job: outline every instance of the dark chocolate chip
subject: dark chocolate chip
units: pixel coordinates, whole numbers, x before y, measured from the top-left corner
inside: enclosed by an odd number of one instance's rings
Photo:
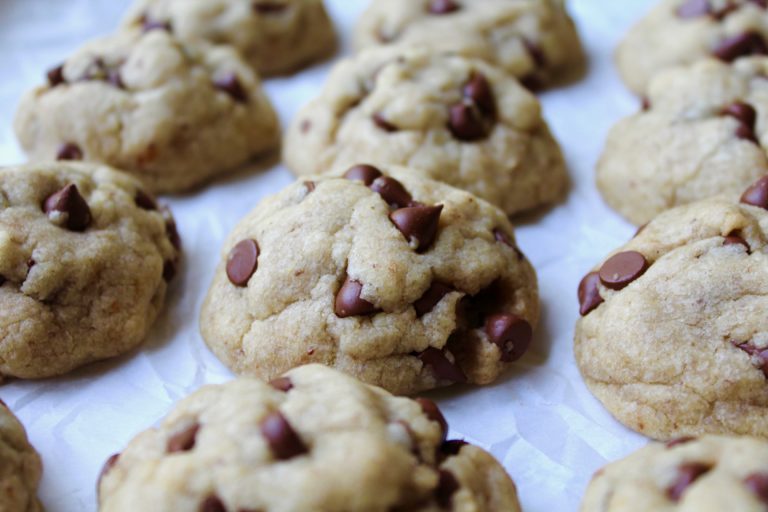
[[[751,252],[751,248],[746,240],[737,234],[736,233],[732,233],[724,237],[724,241],[723,245],[739,245],[743,246],[748,254]]]
[[[599,290],[600,276],[598,272],[589,272],[581,281],[578,288],[578,298],[580,306],[580,312],[581,316],[587,315],[604,301],[600,294]]]
[[[444,352],[433,347],[430,347],[418,355],[421,361],[427,366],[431,367],[436,377],[440,380],[449,381],[455,383],[463,383],[467,382],[467,378],[463,371],[454,363],[447,358]]]
[[[226,268],[227,275],[231,283],[237,286],[242,287],[247,286],[248,282],[257,269],[260,250],[256,241],[252,239],[247,239],[238,243],[230,252],[227,259]]]
[[[239,79],[235,73],[228,73],[228,74],[220,78],[215,79],[213,83],[216,88],[226,93],[235,101],[241,103],[248,103],[248,94],[242,85]]]
[[[407,241],[414,246],[417,252],[424,252],[432,245],[437,235],[440,217],[444,205],[438,205],[436,206],[416,206],[401,208],[392,212],[389,217],[392,222],[404,236]]]
[[[489,316],[486,320],[485,330],[490,341],[498,346],[501,351],[501,360],[507,362],[515,361],[521,358],[528,349],[531,343],[533,331],[529,322],[522,318],[513,314],[506,313]]]
[[[448,14],[458,10],[462,7],[453,0],[431,0],[429,4],[428,9],[429,13],[439,15]]]
[[[451,286],[435,281],[425,293],[416,301],[412,304],[418,317],[421,317],[431,312],[434,308],[446,295],[454,290]]]
[[[304,185],[309,193],[313,192],[316,188],[316,183],[313,181],[306,181],[305,180]]]
[[[336,296],[335,301],[335,314],[340,318],[345,318],[353,316],[360,316],[372,314],[377,311],[376,307],[371,303],[360,297],[363,286],[359,281],[354,280],[347,276],[345,281]]]
[[[175,434],[168,440],[166,449],[168,453],[186,452],[191,450],[194,448],[196,441],[196,437],[200,428],[200,424],[196,423]]]
[[[737,128],[735,133],[738,138],[748,141],[755,144],[759,145],[759,141],[753,129],[741,123]]]
[[[768,347],[760,349],[755,346],[750,342],[747,342],[739,344],[735,342],[733,344],[742,351],[746,352],[749,356],[757,361],[758,368],[761,369],[767,380],[768,378]]]
[[[134,199],[137,206],[143,209],[152,211],[157,210],[157,203],[154,197],[142,190],[137,190],[136,194]]]
[[[260,430],[269,445],[272,452],[275,457],[280,460],[286,460],[307,453],[308,449],[304,443],[285,418],[280,412],[273,412],[260,423]]]
[[[676,479],[667,490],[667,495],[671,500],[675,502],[679,501],[682,496],[685,492],[687,488],[703,475],[709,471],[711,467],[707,465],[699,463],[687,463],[678,467],[678,473]]]
[[[431,400],[424,398],[416,398],[416,402],[421,406],[422,410],[429,420],[438,423],[441,429],[441,437],[442,441],[445,441],[448,433],[448,423],[436,403]]]
[[[678,18],[687,19],[701,17],[710,14],[711,8],[709,0],[688,0],[676,9],[676,14]]]
[[[211,495],[204,500],[200,505],[199,512],[226,512],[226,508],[220,498],[214,495]]]
[[[733,117],[750,128],[754,129],[757,119],[757,112],[752,105],[742,102],[734,102],[734,103],[724,108],[722,112],[725,115]]]
[[[759,179],[744,192],[740,199],[740,202],[746,204],[766,209],[768,209],[768,176],[764,176]]]
[[[696,440],[696,437],[690,436],[686,436],[678,438],[669,441],[665,444],[667,448],[672,448],[679,445],[685,444],[692,441]]]
[[[468,82],[464,85],[462,93],[465,98],[473,102],[484,115],[490,118],[495,118],[497,110],[495,96],[492,88],[484,75],[478,72],[473,72]]]
[[[253,3],[253,10],[260,14],[275,14],[280,13],[284,11],[288,8],[287,4],[283,3],[264,1],[258,1]]]
[[[454,475],[450,471],[441,469],[439,472],[439,482],[435,494],[436,500],[439,506],[445,509],[450,509],[452,506],[453,496],[460,486]]]
[[[605,262],[599,272],[599,276],[602,283],[607,287],[614,290],[621,290],[642,275],[648,269],[649,265],[644,256],[638,252],[634,251],[626,251],[615,255]]]
[[[467,142],[473,142],[483,139],[487,136],[489,131],[484,118],[478,107],[465,101],[463,101],[452,106],[449,111],[449,119],[448,128],[456,139]]]
[[[75,184],[68,184],[63,188],[50,196],[44,201],[43,210],[54,223],[61,225],[72,231],[81,232],[85,230],[90,225],[92,218],[90,209],[87,203],[80,194]]]
[[[170,282],[176,276],[177,272],[177,265],[176,261],[172,260],[168,260],[164,262],[162,277],[166,282]]]
[[[269,384],[271,387],[279,391],[286,392],[292,389],[293,385],[291,379],[288,377],[280,377],[270,381]]]
[[[67,83],[63,73],[64,69],[64,64],[61,64],[47,71],[47,77],[50,87],[55,87],[62,84]]]
[[[523,39],[523,43],[529,55],[530,55],[537,67],[542,67],[546,65],[546,56],[543,51],[541,47],[535,43],[527,39]]]
[[[748,32],[733,36],[728,38],[720,42],[718,46],[713,50],[713,55],[720,60],[727,62],[731,62],[741,57],[752,55],[764,55],[768,54],[768,46],[760,33],[756,32]]]
[[[532,92],[540,91],[545,88],[545,84],[536,74],[532,73],[520,79],[520,83],[528,90]]]
[[[499,279],[498,279],[472,297],[465,297],[461,300],[459,309],[460,315],[464,320],[469,329],[484,327],[487,317],[492,314],[498,312],[499,304],[504,304],[507,300],[507,292]]]
[[[344,175],[344,178],[355,181],[362,181],[366,186],[370,186],[376,179],[382,176],[382,174],[380,170],[373,166],[365,164],[361,164],[350,168]]]
[[[373,191],[377,193],[391,206],[397,208],[404,208],[412,204],[412,197],[401,183],[395,179],[387,176],[383,176],[374,180],[370,187]]]
[[[443,442],[440,447],[440,452],[447,456],[453,456],[458,455],[462,447],[469,445],[470,444],[463,440],[449,440]]]
[[[398,127],[390,122],[380,113],[375,113],[372,117],[375,124],[381,129],[385,131],[390,133],[398,131]]]
[[[644,95],[641,99],[641,107],[642,111],[646,111],[650,110],[652,106],[651,102],[649,98],[645,96]]]
[[[177,227],[176,223],[170,211],[166,206],[162,206],[160,210],[165,222],[166,233],[168,237],[174,248],[180,251],[181,247],[181,239]]]
[[[83,155],[82,151],[79,146],[73,143],[63,143],[59,148],[56,159],[59,161],[75,161],[83,159]]]
[[[753,473],[744,480],[745,485],[763,504],[768,505],[768,473]]]

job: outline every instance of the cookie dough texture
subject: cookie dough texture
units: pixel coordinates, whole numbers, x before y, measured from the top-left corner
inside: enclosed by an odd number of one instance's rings
[[[371,50],[341,62],[334,69],[322,93],[298,114],[286,136],[283,154],[287,166],[296,174],[343,173],[349,166],[362,162],[378,165],[394,164],[407,166],[420,176],[438,180],[468,191],[498,206],[509,215],[561,200],[569,185],[562,153],[542,117],[541,107],[536,98],[501,70],[477,60],[426,51],[387,49]]]
[[[634,279],[619,290],[610,289],[602,281],[597,287],[600,297],[595,308],[577,322],[575,337],[576,360],[588,387],[613,415],[625,425],[649,437],[665,440],[675,437],[708,433],[738,434],[768,437],[768,321],[763,313],[768,305],[768,255],[766,248],[768,211],[719,197],[669,210],[652,221],[631,241],[617,250],[615,254],[636,251],[645,258],[649,268],[634,273]]]
[[[768,11],[762,2],[751,0],[661,0],[651,12],[633,27],[619,46],[616,53],[616,61],[623,80],[636,93],[643,94],[654,75],[662,70],[681,65],[688,65],[708,57],[715,57],[729,62],[744,56],[768,53]]]
[[[747,437],[729,437],[708,435],[698,439],[687,439],[668,444],[652,443],[621,460],[610,464],[596,473],[587,489],[580,512],[720,512],[726,510],[737,510],[741,512],[763,512],[768,502],[768,444],[763,440]]]
[[[123,354],[140,344],[162,308],[168,280],[172,279],[179,256],[178,239],[170,213],[156,210],[135,179],[103,166],[52,163],[0,168],[0,345],[0,375],[29,379],[60,375],[86,363]],[[65,188],[71,193],[58,203],[64,207],[46,213],[48,198]],[[74,206],[69,212],[66,205]]]
[[[123,25],[129,29],[144,30],[153,27],[168,27],[176,36],[185,41],[205,40],[211,43],[229,45],[237,49],[249,64],[262,75],[271,75],[292,72],[312,62],[332,54],[336,46],[336,39],[333,25],[321,0],[140,0],[133,5]]]
[[[608,204],[635,224],[643,224],[666,209],[720,194],[737,195],[758,178],[768,172],[768,159],[766,155],[768,112],[768,82],[764,77],[768,71],[768,58],[761,57],[741,60],[731,66],[715,60],[702,61],[688,68],[678,68],[661,73],[652,81],[648,95],[647,109],[621,121],[610,131],[604,152],[597,166],[597,184]]]
[[[0,512],[41,512],[43,508],[37,498],[37,490],[42,474],[42,463],[39,456],[28,440],[24,427],[7,407],[0,400]]]
[[[414,200],[430,207],[442,205],[431,245],[418,252],[388,216],[393,214],[385,199],[362,182],[336,178],[314,178],[315,182],[298,182],[260,204],[238,224],[225,243],[222,259],[202,309],[200,325],[203,336],[211,350],[236,373],[269,379],[304,363],[322,363],[401,395],[457,382],[490,383],[527,349],[539,312],[536,278],[532,266],[515,247],[512,226],[501,211],[467,193],[439,183],[414,177],[411,169],[383,168],[388,179],[397,178]],[[226,271],[235,245],[250,239],[259,245],[258,266],[242,287],[233,284]],[[483,324],[487,316],[508,314],[512,338],[491,342]],[[357,293],[341,302],[336,296],[348,297],[355,288],[346,281],[358,282]],[[340,303],[353,312],[338,311]]]
[[[15,129],[21,144],[32,160],[81,159],[107,164],[131,172],[154,192],[178,192],[199,185],[277,146],[279,139],[278,119],[254,72],[230,47],[183,44],[164,30],[153,30],[144,34],[120,34],[90,43],[70,57],[64,65],[49,72],[49,83],[33,90],[23,98],[15,119]]]
[[[385,512],[393,510],[408,512],[482,512],[503,511],[520,512],[514,485],[501,466],[487,452],[470,445],[443,443],[445,433],[442,415],[430,401],[426,406],[409,399],[398,398],[322,366],[313,365],[291,370],[276,388],[247,377],[223,385],[207,386],[179,403],[158,427],[138,435],[107,470],[100,484],[100,511],[105,512],[131,511],[143,508],[152,511],[255,510],[267,512],[300,512],[313,510],[329,512]],[[267,419],[282,418],[283,430],[263,428]]]
[[[532,88],[537,88],[570,78],[583,68],[584,58],[577,32],[561,0],[509,0],[501,2],[497,0],[374,0],[361,17],[355,32],[355,46],[360,49],[383,45],[393,45],[419,47],[432,51],[451,52],[482,59],[503,69]]]

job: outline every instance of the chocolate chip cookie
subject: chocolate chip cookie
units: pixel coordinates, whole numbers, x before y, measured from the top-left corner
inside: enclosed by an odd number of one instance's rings
[[[666,209],[723,193],[736,195],[768,170],[766,122],[768,118],[768,57],[742,59],[731,65],[712,60],[660,73],[651,83],[644,110],[619,122],[610,132],[604,152],[597,166],[597,184],[607,203],[632,222],[641,225]]]
[[[573,77],[583,66],[584,59],[577,32],[561,0],[509,0],[502,2],[495,0],[374,0],[359,21],[355,35],[355,45],[359,49],[383,45],[413,46],[433,51],[450,52],[479,58],[496,65],[520,80],[529,88],[536,89]]]
[[[768,321],[764,312],[768,305],[768,210],[768,178],[762,178],[743,195],[740,203],[729,198],[714,198],[672,209],[657,217],[582,280],[578,289],[581,317],[576,326],[575,357],[588,387],[619,421],[644,435],[661,440],[706,433],[739,434],[768,437]]]
[[[90,43],[61,65],[48,71],[48,83],[28,93],[21,102],[15,122],[16,134],[32,160],[85,160],[108,164],[130,172],[140,179],[148,189],[158,192],[177,192],[196,186],[245,163],[254,157],[276,147],[280,137],[277,117],[254,72],[230,47],[182,44],[166,31],[154,30],[144,34],[120,34]]]
[[[37,491],[42,473],[42,463],[39,455],[30,444],[23,426],[5,404],[0,399],[0,509],[4,512],[42,512],[42,507],[37,497]]]
[[[462,441],[446,441],[448,425],[435,403],[426,399],[397,398],[380,389],[366,385],[323,366],[313,365],[295,369],[268,384],[247,377],[222,385],[207,386],[180,402],[158,427],[139,434],[120,455],[112,456],[105,466],[99,486],[101,512],[117,512],[143,509],[159,512],[279,511],[370,512],[430,512],[440,510],[462,512],[520,512],[515,486],[500,464],[483,450]]]
[[[681,65],[687,65],[706,58],[712,58],[729,63],[746,56],[757,55],[768,55],[768,4],[763,0],[662,0],[650,13],[633,27],[617,50],[616,59],[623,80],[636,93],[643,94],[653,76],[661,70]]]
[[[412,169],[359,165],[350,169],[344,178],[317,178],[298,182],[258,206],[238,224],[224,246],[223,257],[201,311],[201,332],[211,350],[236,373],[271,379],[293,367],[315,362],[331,366],[400,395],[456,383],[488,384],[528,350],[539,311],[535,271],[516,246],[512,227],[503,212],[470,194],[436,182],[415,177]]]
[[[143,31],[162,30],[171,32],[184,41],[205,40],[212,43],[230,45],[239,51],[249,64],[261,74],[271,75],[295,71],[312,62],[332,54],[336,46],[335,32],[322,0],[138,0],[131,9],[123,24],[127,29]]]
[[[720,512],[728,510],[744,512],[763,512],[768,506],[768,443],[761,439],[746,437],[729,437],[708,435],[701,438],[681,438],[665,444],[653,443],[617,462],[610,464],[596,473],[586,492],[580,512],[636,512],[681,511]]]
[[[339,175],[352,165],[361,162],[377,165],[406,165],[418,175],[441,181],[473,193],[511,214],[559,201],[569,185],[563,157],[544,120],[538,100],[503,71],[478,60],[420,50],[387,49],[371,50],[339,63],[332,73],[321,95],[298,114],[287,134],[283,153],[286,164],[297,175],[328,173]]]
[[[177,270],[180,241],[172,218],[132,177],[103,166],[68,163],[51,163],[2,168],[0,172],[0,328],[0,375],[31,379],[60,375],[87,363],[123,354],[141,343],[162,308],[167,287]]]

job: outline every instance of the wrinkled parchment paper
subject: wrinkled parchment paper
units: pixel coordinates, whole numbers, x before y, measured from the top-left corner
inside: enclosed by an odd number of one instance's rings
[[[608,129],[617,119],[638,109],[638,102],[621,86],[610,56],[628,26],[648,9],[654,0],[571,0],[570,9],[577,22],[591,60],[589,74],[579,83],[542,95],[547,118],[566,153],[574,185],[567,202],[542,215],[517,221],[520,245],[538,271],[544,313],[532,353],[494,385],[482,388],[460,387],[434,393],[450,423],[452,437],[463,437],[492,451],[516,480],[526,512],[577,511],[586,483],[597,468],[642,446],[646,440],[619,425],[586,390],[572,356],[573,327],[578,315],[576,288],[581,276],[609,251],[629,238],[635,230],[605,206],[594,185],[593,171]],[[116,360],[90,366],[66,377],[40,382],[14,382],[0,386],[0,396],[19,416],[44,460],[45,470],[40,495],[49,511],[72,512],[96,510],[95,483],[104,459],[121,449],[136,433],[155,424],[178,400],[205,384],[227,381],[233,376],[207,349],[197,329],[198,313],[216,264],[223,239],[236,222],[263,198],[293,181],[290,174],[279,164],[268,171],[242,172],[195,195],[168,199],[176,216],[186,251],[184,267],[170,294],[168,305],[143,348]],[[0,166],[25,161],[12,133],[12,119],[21,93],[44,80],[44,72],[89,38],[113,31],[130,0],[0,0]],[[327,62],[289,78],[267,79],[266,88],[286,125],[299,108],[318,93],[330,68]],[[326,0],[348,51],[351,28],[367,0]]]

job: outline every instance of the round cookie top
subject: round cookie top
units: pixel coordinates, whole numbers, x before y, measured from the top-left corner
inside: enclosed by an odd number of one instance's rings
[[[495,0],[374,0],[358,21],[355,34],[355,44],[358,49],[391,44],[424,48],[431,51],[451,52],[479,58],[498,66],[525,83],[529,88],[536,89],[569,78],[583,67],[584,58],[577,32],[561,0],[509,0],[502,2]]]
[[[318,364],[297,368],[268,385],[253,379],[239,379],[223,385],[207,386],[180,402],[158,427],[139,434],[119,456],[113,456],[106,465],[99,484],[101,512],[119,512],[143,508],[155,511],[277,511],[374,512],[501,511],[520,512],[514,484],[501,466],[485,451],[460,441],[446,441],[447,422],[431,400],[398,398]]]
[[[414,49],[386,48],[371,50],[342,61],[335,67],[321,95],[298,114],[287,134],[283,154],[287,166],[298,175],[329,173],[339,175],[362,160],[374,165],[406,165],[415,173],[467,190],[512,214],[556,201],[564,197],[568,181],[562,154],[542,117],[540,105],[536,98],[501,70],[475,59]]]
[[[382,172],[370,166],[355,166],[345,178],[322,178],[296,183],[260,204],[237,225],[225,244],[222,259],[202,309],[200,328],[209,348],[236,373],[269,379],[302,364],[320,362],[400,395],[458,382],[489,383],[528,349],[539,312],[536,278],[533,268],[516,247],[511,224],[501,211],[467,193],[433,181],[416,178],[410,169],[391,167]]]
[[[135,179],[106,167],[81,164],[51,163],[0,168],[0,311],[0,375],[24,378],[42,378],[62,374],[86,363],[125,353],[140,343],[162,308],[168,281],[174,276],[179,256],[179,238],[168,210],[159,210],[154,200],[143,191]]]
[[[666,444],[652,443],[618,462],[611,463],[596,473],[587,489],[580,512],[673,512],[677,511],[716,512],[735,510],[742,512],[763,512],[768,504],[768,443],[761,439],[746,437],[729,437],[709,435],[698,439],[684,438],[672,441]]]
[[[597,184],[608,204],[635,224],[643,224],[667,208],[722,194],[737,195],[746,187],[768,171],[766,123],[768,119],[768,57],[756,57],[740,60],[731,65],[714,60],[705,60],[690,66],[662,72],[651,82],[644,111],[620,121],[610,132],[604,152],[597,166]]]
[[[722,198],[714,198],[669,210],[644,227],[635,238],[613,253],[606,261],[583,279],[578,290],[582,317],[576,325],[575,357],[588,387],[615,417],[625,425],[649,437],[666,440],[674,437],[707,433],[740,434],[768,437],[768,323],[763,312],[768,305],[768,252],[766,245],[768,226],[768,178],[763,178],[745,194],[741,203]]]
[[[48,71],[48,84],[34,89],[23,98],[16,115],[15,129],[22,146],[33,160],[85,160],[108,164],[131,172],[154,192],[172,192],[188,189],[247,162],[251,158],[275,147],[279,140],[279,127],[276,115],[255,74],[231,47],[183,44],[162,29],[145,33],[122,33],[89,43],[58,67]]]
[[[321,0],[140,0],[133,5],[123,24],[125,28],[147,31],[158,29],[171,31],[182,40],[189,41],[205,40],[212,43],[230,45],[237,49],[259,74],[274,74],[294,71],[313,61],[331,54],[336,46],[334,28]]]
[[[37,490],[42,474],[42,463],[39,455],[30,444],[23,426],[4,403],[0,399],[0,510],[11,512],[42,512],[42,507],[37,497]]]
[[[655,8],[632,28],[617,50],[616,59],[623,80],[636,93],[643,94],[654,75],[666,68],[693,63],[707,57],[712,57],[725,62],[732,62],[744,56],[768,54],[768,4],[760,0],[661,0]]]

